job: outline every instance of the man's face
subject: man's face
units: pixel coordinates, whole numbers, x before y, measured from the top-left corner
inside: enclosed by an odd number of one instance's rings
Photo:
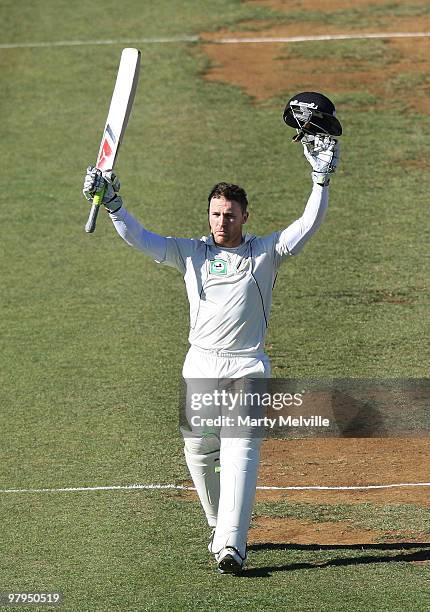
[[[217,245],[229,248],[235,247],[240,245],[242,241],[242,227],[247,220],[248,216],[248,212],[243,213],[240,204],[235,201],[231,201],[227,200],[223,197],[217,198],[213,197],[210,202],[208,219],[211,231],[214,237],[215,242]]]

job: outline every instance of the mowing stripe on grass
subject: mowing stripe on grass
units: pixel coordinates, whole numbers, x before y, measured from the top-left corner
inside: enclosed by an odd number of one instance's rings
[[[420,37],[430,37],[430,32],[383,32],[381,33],[367,33],[320,35],[308,36],[278,37],[227,37],[216,39],[208,39],[198,36],[189,36],[142,38],[122,39],[90,40],[79,40],[40,42],[0,43],[0,49],[41,48],[104,45],[137,44],[164,44],[197,42],[217,44],[239,44],[248,43],[257,44],[308,42],[365,39],[415,38]]]
[[[191,491],[196,489],[190,486],[169,484],[130,484],[128,485],[112,485],[104,486],[82,487],[46,488],[10,489],[6,489],[0,490],[0,494],[11,493],[47,493],[70,492],[99,491],[124,490],[161,490],[165,489],[184,490]],[[360,490],[385,489],[407,487],[430,487],[430,482],[428,483],[404,483],[380,485],[335,486],[271,486],[257,486],[257,489],[262,490],[328,490],[337,491]]]

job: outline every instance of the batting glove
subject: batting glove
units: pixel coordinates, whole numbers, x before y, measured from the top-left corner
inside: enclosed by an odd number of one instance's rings
[[[116,212],[122,207],[122,199],[118,194],[120,187],[120,182],[116,175],[111,171],[103,172],[95,167],[89,166],[84,180],[83,193],[87,200],[92,204],[95,194],[103,192],[103,196],[102,203],[109,212]]]
[[[324,186],[329,184],[331,174],[335,172],[339,163],[340,151],[340,146],[338,141],[328,136],[323,137],[317,136],[305,136],[302,140],[304,151],[304,155],[311,165],[313,170],[312,175],[313,182]]]

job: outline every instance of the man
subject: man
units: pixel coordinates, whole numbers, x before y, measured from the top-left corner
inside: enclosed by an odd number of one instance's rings
[[[119,235],[130,245],[141,250],[157,262],[175,267],[183,274],[190,306],[190,346],[182,371],[185,380],[206,379],[252,381],[270,376],[270,364],[264,349],[264,341],[270,312],[273,287],[280,264],[300,252],[304,245],[320,226],[327,208],[330,174],[335,171],[338,161],[338,142],[330,137],[306,137],[302,140],[305,155],[312,167],[313,188],[302,216],[284,229],[262,237],[242,233],[249,216],[247,195],[240,186],[224,183],[215,185],[208,197],[208,219],[211,235],[197,239],[185,239],[160,236],[147,230],[126,210],[118,193],[119,181],[113,173],[100,171],[89,166],[84,183],[84,195],[91,202],[95,193],[104,189],[103,202]],[[244,433],[238,437],[223,436],[220,427],[207,430],[182,431],[185,442],[185,458],[208,522],[213,529],[209,550],[213,553],[220,573],[239,573],[246,557],[246,542],[255,495],[261,438]]]

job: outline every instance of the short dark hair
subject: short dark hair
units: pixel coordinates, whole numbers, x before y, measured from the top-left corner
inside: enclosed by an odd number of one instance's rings
[[[242,213],[245,213],[247,210],[248,202],[247,195],[244,189],[238,185],[222,182],[215,184],[214,186],[209,194],[208,199],[208,211],[209,213],[210,204],[212,197],[219,198],[223,197],[229,201],[234,201],[238,203],[241,207]]]

